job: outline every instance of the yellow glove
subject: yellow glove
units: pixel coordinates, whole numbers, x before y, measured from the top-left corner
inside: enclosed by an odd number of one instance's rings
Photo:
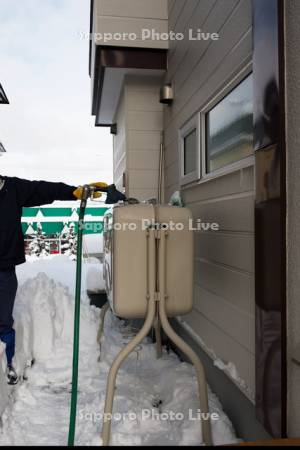
[[[84,187],[80,186],[73,192],[74,197],[75,197],[79,200],[81,200],[82,196],[83,188]],[[109,186],[107,185],[109,184],[102,182],[98,182],[94,183],[90,183],[90,186],[101,188]],[[94,198],[98,198],[102,197],[102,193],[100,192],[95,192],[93,195]]]

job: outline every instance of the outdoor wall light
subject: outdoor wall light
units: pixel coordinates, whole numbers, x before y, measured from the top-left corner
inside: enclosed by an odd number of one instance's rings
[[[168,83],[168,84],[163,85],[160,91],[160,103],[168,105],[171,105],[174,99],[174,94],[172,85]]]

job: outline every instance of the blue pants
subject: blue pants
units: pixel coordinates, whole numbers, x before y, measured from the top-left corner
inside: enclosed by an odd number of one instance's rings
[[[8,269],[0,269],[0,340],[6,344],[6,350],[7,362],[10,366],[15,353],[15,332],[13,328],[13,311],[14,305],[18,284],[16,275],[15,268]]]

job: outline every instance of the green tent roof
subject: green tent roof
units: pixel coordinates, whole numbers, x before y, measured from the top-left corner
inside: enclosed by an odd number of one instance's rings
[[[36,217],[37,213],[38,215],[39,209],[39,208],[23,208],[23,217]]]
[[[71,223],[75,224],[75,230],[77,234],[78,228],[78,222],[70,222],[65,224],[62,222],[41,222],[43,232],[48,236],[57,234],[61,234],[65,225],[71,226]],[[103,232],[103,222],[96,221],[94,222],[89,222],[85,223],[85,229],[84,234],[97,234]],[[22,227],[23,234],[25,235],[28,228],[31,225],[35,232],[37,229],[37,222],[33,223],[29,223],[23,222]]]
[[[73,209],[71,208],[40,208],[41,211],[44,217],[69,217],[72,215]]]

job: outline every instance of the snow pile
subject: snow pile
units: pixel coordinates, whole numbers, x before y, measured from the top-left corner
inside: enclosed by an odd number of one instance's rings
[[[95,258],[93,258],[93,262],[90,262],[89,265],[87,272],[86,279],[86,287],[89,292],[96,293],[105,292],[105,282],[103,276],[103,265],[98,262]]]
[[[5,346],[0,340],[0,417],[3,412],[6,406],[7,406],[8,398],[8,387],[6,383],[5,374],[6,359],[5,352]]]
[[[2,426],[0,430],[0,445],[66,445],[68,432],[71,381],[74,301],[68,288],[42,274],[38,274],[35,278],[25,281],[18,293],[15,317],[17,326],[18,344],[16,362],[19,369],[34,358],[35,364],[26,370],[26,380],[17,386],[13,394],[13,399],[2,416]],[[119,372],[115,398],[111,445],[198,445],[202,442],[200,422],[196,419],[199,406],[196,379],[192,366],[180,362],[175,354],[165,352],[162,359],[156,360],[155,347],[149,340],[145,340],[130,356]],[[100,350],[95,340],[99,323],[99,310],[90,306],[87,298],[84,294],[82,299],[78,405],[76,445],[100,445],[107,375],[113,359],[136,332],[129,324],[119,320],[109,313],[106,321],[99,362]],[[210,411],[219,415],[219,420],[212,421],[214,444],[224,444],[237,442],[232,426],[215,395],[209,392]],[[69,275],[65,264],[62,268],[68,284]],[[53,272],[53,260],[49,260],[49,272]],[[174,415],[182,414],[183,418],[169,419]],[[73,262],[69,260],[69,272],[73,270]],[[45,262],[39,261],[36,265],[41,269]],[[0,370],[0,395],[3,383]],[[62,262],[62,258],[57,258],[55,263]]]
[[[48,277],[68,288],[71,294],[73,294],[75,290],[76,270],[76,261],[72,261],[67,255],[49,255],[51,256],[44,257],[26,256],[27,263],[17,267],[17,274],[20,286],[29,279],[36,277],[40,273],[47,273]],[[87,259],[83,259],[82,272],[82,290],[86,291],[86,283],[87,273],[89,269],[96,262],[94,258]]]
[[[84,254],[89,255],[98,255],[103,254],[103,234],[88,234],[83,236],[83,248]]]

